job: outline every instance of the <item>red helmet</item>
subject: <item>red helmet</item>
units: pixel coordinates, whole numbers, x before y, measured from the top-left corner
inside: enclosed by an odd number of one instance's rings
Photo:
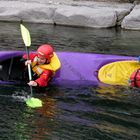
[[[53,55],[53,51],[54,51],[51,45],[47,44],[44,44],[40,46],[37,50],[37,54],[45,58],[50,59]]]

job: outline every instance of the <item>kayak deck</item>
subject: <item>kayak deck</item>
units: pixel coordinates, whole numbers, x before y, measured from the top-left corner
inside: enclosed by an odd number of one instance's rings
[[[140,63],[139,65],[138,61],[116,61],[118,62],[113,62],[105,65],[100,68],[98,73],[98,77],[101,82],[111,85],[122,85],[126,86],[129,85],[129,80],[131,76],[131,74],[135,71],[140,68]]]

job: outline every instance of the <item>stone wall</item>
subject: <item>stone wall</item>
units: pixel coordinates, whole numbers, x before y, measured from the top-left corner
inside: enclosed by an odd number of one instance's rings
[[[86,1],[99,2],[115,2],[128,3],[139,2],[139,0],[72,0],[75,1]]]
[[[125,29],[140,30],[140,4],[127,2],[123,3],[117,2],[113,2],[113,0],[102,0],[105,2],[99,2],[92,0],[85,1],[81,0],[7,0],[0,0],[0,21],[18,21],[22,20],[26,22],[42,23],[49,24],[61,25],[72,26],[91,27],[94,28],[107,28],[111,27],[120,26]],[[122,0],[125,1],[127,0]]]

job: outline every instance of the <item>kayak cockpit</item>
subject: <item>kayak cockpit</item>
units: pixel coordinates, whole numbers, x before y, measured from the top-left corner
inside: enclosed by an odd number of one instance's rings
[[[23,62],[20,60],[22,60],[21,56],[15,56],[17,57],[12,57],[7,59],[0,62],[0,81],[10,82],[15,81],[23,81],[23,72],[25,67]]]

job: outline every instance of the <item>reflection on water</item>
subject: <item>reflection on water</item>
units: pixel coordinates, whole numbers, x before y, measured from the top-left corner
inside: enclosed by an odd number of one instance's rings
[[[12,94],[21,92],[30,93],[29,87],[9,86],[0,85],[0,120],[1,132],[0,130],[1,139],[12,140],[10,139],[19,140],[47,140],[45,139],[54,140],[92,140],[96,139],[115,140],[121,139],[136,140],[140,139],[140,97],[140,89],[132,89],[128,87],[114,86],[82,87],[65,87],[49,86],[45,92],[40,93],[34,89],[34,95],[41,99],[44,103],[42,108],[33,109],[26,106],[24,102],[12,98]],[[127,31],[113,28],[109,29],[101,29],[79,28],[56,26],[41,24],[26,24],[30,31],[32,38],[32,43],[31,50],[35,50],[40,44],[48,42],[52,43],[57,51],[76,51],[81,52],[104,53],[109,54],[132,55],[139,55],[140,49],[139,45],[140,43],[140,31]],[[24,50],[24,45],[20,34],[19,23],[0,23],[0,50]]]

